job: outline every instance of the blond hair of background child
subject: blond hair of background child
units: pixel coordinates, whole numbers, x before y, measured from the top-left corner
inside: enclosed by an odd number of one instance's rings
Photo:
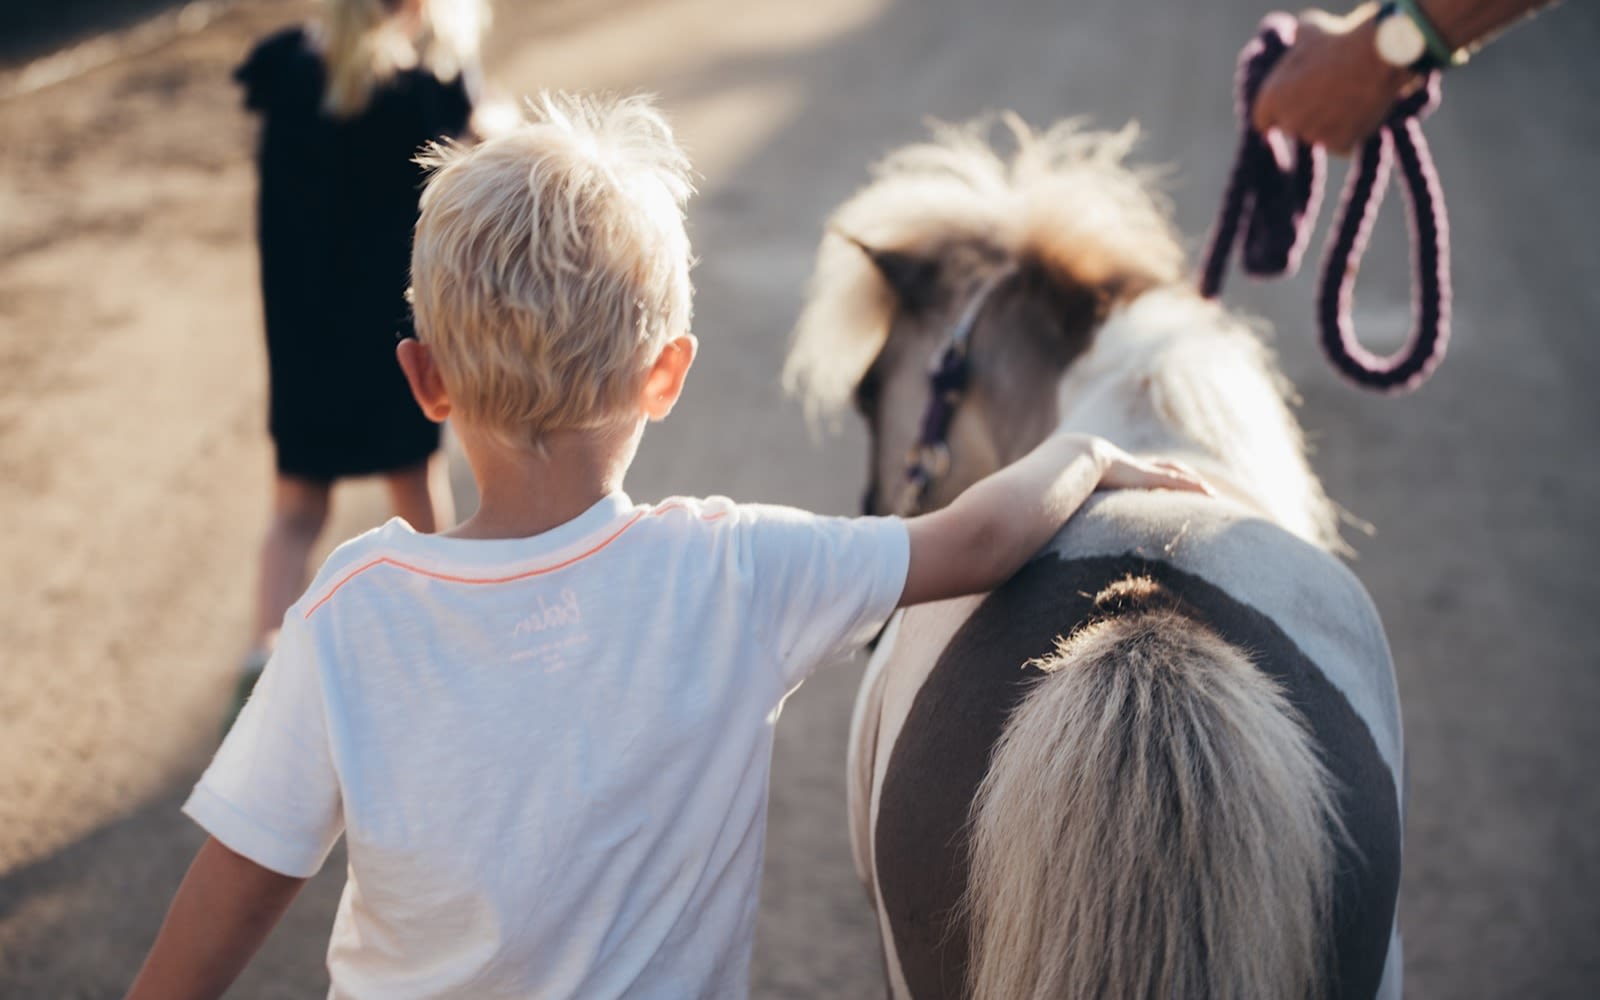
[[[320,28],[322,50],[327,70],[323,106],[332,116],[349,117],[362,112],[375,90],[403,71],[423,66],[441,81],[450,81],[477,71],[481,38],[489,20],[489,10],[482,0],[324,0]]]
[[[726,997],[747,993],[774,725],[782,700],[815,668],[864,643],[897,606],[992,589],[1018,569],[1098,487],[1205,488],[1185,470],[1143,463],[1094,438],[1059,435],[937,512],[916,518],[836,518],[715,498],[635,504],[621,488],[647,425],[671,414],[699,348],[689,328],[688,162],[649,101],[545,96],[524,125],[476,147],[436,147],[412,254],[417,338],[399,346],[400,361],[423,412],[453,422],[483,499],[477,513],[443,535],[419,535],[399,518],[339,548],[288,616],[273,663],[184,809],[210,834],[179,890],[131,997],[217,997],[343,834],[350,870],[327,956],[338,997]]]

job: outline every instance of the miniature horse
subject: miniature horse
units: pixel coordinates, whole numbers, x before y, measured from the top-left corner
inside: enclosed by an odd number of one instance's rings
[[[1220,491],[1218,499],[1164,491],[1098,494],[1018,576],[990,595],[912,608],[890,623],[862,682],[852,727],[850,809],[856,863],[877,910],[891,995],[918,998],[1202,998],[1399,997],[1401,963],[1396,917],[1404,791],[1399,703],[1385,634],[1367,593],[1339,561],[1336,512],[1313,473],[1271,355],[1243,322],[1186,286],[1180,245],[1149,175],[1124,164],[1135,133],[1092,134],[1067,122],[1039,135],[1008,116],[1015,152],[1002,156],[987,141],[990,124],[939,128],[933,140],[891,153],[870,184],[833,214],[786,369],[787,382],[820,415],[854,404],[871,432],[870,511],[908,514],[947,503],[974,480],[1016,459],[1057,428],[1101,435],[1132,452],[1196,466]],[[946,418],[929,424],[929,373],[958,341],[966,369],[960,390],[942,398]],[[905,488],[902,458],[913,444],[917,480]],[[930,449],[926,427],[945,427]]]

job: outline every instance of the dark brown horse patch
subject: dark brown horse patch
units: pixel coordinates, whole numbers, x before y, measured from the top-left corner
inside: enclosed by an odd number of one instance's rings
[[[1328,961],[1332,974],[1331,997],[1372,998],[1382,981],[1393,927],[1400,875],[1401,823],[1395,782],[1368,728],[1344,696],[1276,623],[1203,579],[1164,563],[1134,556],[1065,559],[1049,556],[1036,560],[982,603],[956,633],[919,691],[893,749],[879,798],[874,848],[878,888],[906,984],[918,1000],[965,996],[967,929],[958,907],[967,885],[967,821],[991,753],[1014,706],[1040,671],[1022,664],[1053,652],[1057,638],[1107,613],[1095,606],[1095,595],[1128,576],[1148,576],[1193,609],[1227,641],[1249,652],[1257,666],[1279,682],[1309,723],[1312,736],[1338,787],[1338,805],[1349,839],[1339,841]]]

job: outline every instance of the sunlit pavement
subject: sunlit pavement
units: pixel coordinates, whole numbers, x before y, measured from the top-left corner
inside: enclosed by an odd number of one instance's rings
[[[157,36],[125,33],[39,87],[0,78],[0,353],[8,383],[0,399],[0,594],[0,996],[117,996],[141,958],[200,835],[176,810],[211,749],[244,629],[269,476],[251,212],[250,128],[225,77],[251,40],[303,8],[247,0]],[[1229,299],[1270,318],[1330,492],[1377,535],[1353,532],[1355,564],[1388,623],[1405,702],[1411,789],[1403,912],[1411,997],[1589,997],[1599,976],[1600,797],[1591,773],[1600,752],[1600,628],[1594,615],[1597,398],[1600,139],[1591,48],[1600,35],[1600,11],[1572,2],[1489,50],[1446,83],[1444,107],[1428,124],[1450,205],[1457,288],[1455,338],[1441,372],[1414,397],[1377,399],[1339,383],[1315,352],[1309,278],[1267,288],[1236,281]],[[705,349],[678,414],[651,435],[628,486],[638,499],[692,491],[850,511],[866,464],[858,430],[814,441],[775,378],[825,213],[864,180],[870,159],[923,133],[923,121],[1010,107],[1037,123],[1080,113],[1107,127],[1140,119],[1146,159],[1172,164],[1177,219],[1197,247],[1211,218],[1234,143],[1230,89],[1234,55],[1262,11],[1252,4],[1175,5],[1149,0],[1045,2],[605,0],[502,5],[487,57],[489,78],[504,98],[546,87],[658,91],[702,173],[691,221],[698,254],[696,328]],[[843,812],[844,734],[857,666],[840,665],[792,698],[780,727],[755,975],[757,997],[877,996],[881,990],[874,928],[850,867]],[[310,886],[231,997],[306,997],[326,990],[321,951],[343,874],[337,860]],[[1409,305],[1402,224],[1390,209],[1358,288],[1362,330],[1399,329]],[[339,493],[337,536],[359,531],[384,516],[378,491],[360,484]]]

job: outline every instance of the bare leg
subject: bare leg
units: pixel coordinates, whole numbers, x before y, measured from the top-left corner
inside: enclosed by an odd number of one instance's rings
[[[385,475],[394,511],[419,532],[430,533],[447,529],[454,525],[454,507],[444,452],[441,448],[425,463]]]
[[[299,598],[307,583],[311,553],[326,524],[331,501],[331,484],[281,475],[276,478],[271,519],[262,550],[254,650],[269,648],[286,611]]]

